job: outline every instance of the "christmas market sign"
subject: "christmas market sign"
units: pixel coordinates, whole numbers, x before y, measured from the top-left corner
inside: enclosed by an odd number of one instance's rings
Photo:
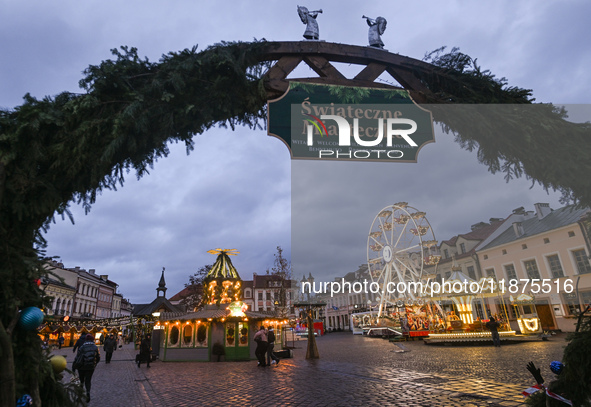
[[[241,301],[237,301],[233,302],[228,305],[228,309],[230,310],[230,317],[244,317],[245,315],[246,310],[248,309],[248,305]]]
[[[332,85],[321,85],[297,82],[290,82],[290,88],[282,97],[268,102],[268,134],[279,138],[289,147],[292,159],[312,159],[401,162],[417,162],[418,153],[423,146],[435,141],[433,131],[431,112],[416,105],[405,90],[352,87]]]

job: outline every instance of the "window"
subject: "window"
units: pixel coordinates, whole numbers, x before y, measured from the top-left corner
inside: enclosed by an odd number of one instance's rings
[[[207,326],[204,324],[198,324],[197,334],[196,338],[198,346],[207,346]]]
[[[474,268],[473,266],[468,266],[467,269],[468,274],[470,278],[476,281],[477,279]]]
[[[183,344],[186,345],[191,345],[192,343],[193,329],[191,325],[187,324],[184,326],[183,333]]]
[[[507,254],[507,250],[505,249],[503,249],[502,252],[503,255],[506,255]]]
[[[522,244],[522,248],[523,250],[527,249],[527,244]]]
[[[484,254],[486,255],[483,255],[483,259],[486,260],[488,259],[488,255]]]
[[[518,279],[517,278],[514,266],[513,264],[509,264],[504,266],[508,281],[509,280],[514,279]]]
[[[251,291],[252,290],[248,289],[244,291],[245,297],[246,298],[251,298]]]
[[[574,292],[569,294],[563,294],[564,303],[567,307],[570,314],[573,315],[577,315],[583,310],[585,310],[588,305],[591,304],[591,291],[584,291],[580,293],[580,300],[582,304],[582,310],[577,297]]]
[[[169,344],[172,345],[177,345],[179,342],[179,329],[177,326],[173,326],[170,331]]]
[[[538,268],[535,260],[529,260],[523,262],[526,272],[526,273],[529,279],[540,279],[540,276]]]
[[[553,278],[557,278],[564,277],[564,273],[559,259],[558,255],[550,255],[552,256],[547,256],[547,260],[549,265],[550,271]]]
[[[263,292],[258,292],[258,300],[261,301],[263,300]]]
[[[573,231],[569,231],[568,234],[569,237],[573,237],[575,236],[575,232]]]
[[[238,324],[238,330],[239,346],[248,346],[248,323],[240,322]]]
[[[550,242],[549,238],[545,238],[543,239],[544,243],[545,244],[551,243]]]
[[[449,253],[448,249],[444,249],[444,258],[447,259],[449,258]]]
[[[460,250],[462,254],[467,252],[466,251],[465,245],[466,244],[462,243],[460,245]]]
[[[494,269],[495,268],[491,268],[486,270],[486,276],[487,278],[491,278],[495,280],[496,282],[496,275]]]
[[[572,252],[576,263],[577,264],[578,274],[582,274],[591,273],[591,266],[589,262],[589,260],[584,249],[580,249]]]

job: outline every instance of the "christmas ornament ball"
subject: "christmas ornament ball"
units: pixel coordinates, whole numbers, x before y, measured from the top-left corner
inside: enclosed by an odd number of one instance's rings
[[[553,373],[558,375],[559,374],[561,373],[564,368],[564,364],[559,361],[554,361],[550,364],[550,368]]]
[[[18,324],[20,327],[26,330],[32,330],[37,329],[39,325],[43,322],[44,316],[43,312],[39,308],[35,307],[29,307],[21,310],[20,318]]]
[[[27,394],[24,395],[18,399],[16,406],[19,407],[33,406],[33,401],[31,396]]]
[[[66,366],[67,366],[67,362],[65,357],[60,355],[56,355],[51,357],[50,360],[54,373],[58,374],[65,370]]]

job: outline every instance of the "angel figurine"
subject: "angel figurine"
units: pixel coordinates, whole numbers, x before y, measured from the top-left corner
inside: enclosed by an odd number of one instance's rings
[[[316,20],[319,13],[322,13],[322,9],[314,11],[309,11],[306,7],[302,6],[298,6],[297,9],[302,23],[306,24],[306,30],[303,35],[305,39],[312,40],[319,40],[319,31],[318,24]]]
[[[381,39],[381,36],[385,31],[387,23],[386,19],[382,17],[377,17],[375,20],[366,16],[362,16],[362,18],[365,18],[369,27],[368,37],[370,46],[375,47],[380,49],[384,49],[384,44]]]

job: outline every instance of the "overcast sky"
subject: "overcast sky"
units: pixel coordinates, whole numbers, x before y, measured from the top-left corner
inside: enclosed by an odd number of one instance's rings
[[[296,278],[310,272],[324,279],[351,271],[365,261],[366,234],[376,213],[385,206],[403,200],[426,212],[439,240],[469,231],[470,225],[494,217],[505,217],[519,205],[531,209],[534,202],[547,202],[557,209],[559,195],[545,192],[524,180],[506,184],[501,175],[491,175],[476,159],[475,154],[459,149],[450,136],[436,133],[436,142],[422,149],[417,164],[379,164],[291,161],[285,145],[263,132],[240,128],[235,131],[215,128],[195,138],[195,151],[187,156],[183,145],[172,146],[170,157],[159,161],[149,175],[138,181],[131,173],[123,189],[103,193],[87,217],[80,208],[73,208],[76,224],[58,219],[47,235],[49,256],[60,256],[66,267],[93,268],[120,284],[120,292],[136,304],[153,300],[161,269],[165,267],[169,297],[182,289],[190,274],[216,259],[205,251],[215,248],[234,248],[242,252],[232,260],[244,280],[273,266],[274,247],[281,245],[293,258]],[[20,104],[27,92],[39,98],[65,91],[79,92],[78,83],[86,66],[111,58],[110,49],[123,45],[138,47],[139,53],[155,62],[163,54],[198,45],[200,49],[221,41],[247,41],[264,38],[271,41],[300,41],[305,28],[297,16],[295,1],[246,2],[64,1],[59,2],[0,0],[0,107],[10,109]],[[591,58],[588,23],[591,7],[589,1],[508,1],[470,2],[466,1],[362,2],[346,0],[304,3],[310,10],[323,9],[318,19],[321,40],[366,46],[367,26],[360,16],[385,17],[389,22],[382,38],[389,51],[416,58],[443,45],[458,47],[499,77],[506,77],[511,85],[532,89],[538,102],[589,104]]]

